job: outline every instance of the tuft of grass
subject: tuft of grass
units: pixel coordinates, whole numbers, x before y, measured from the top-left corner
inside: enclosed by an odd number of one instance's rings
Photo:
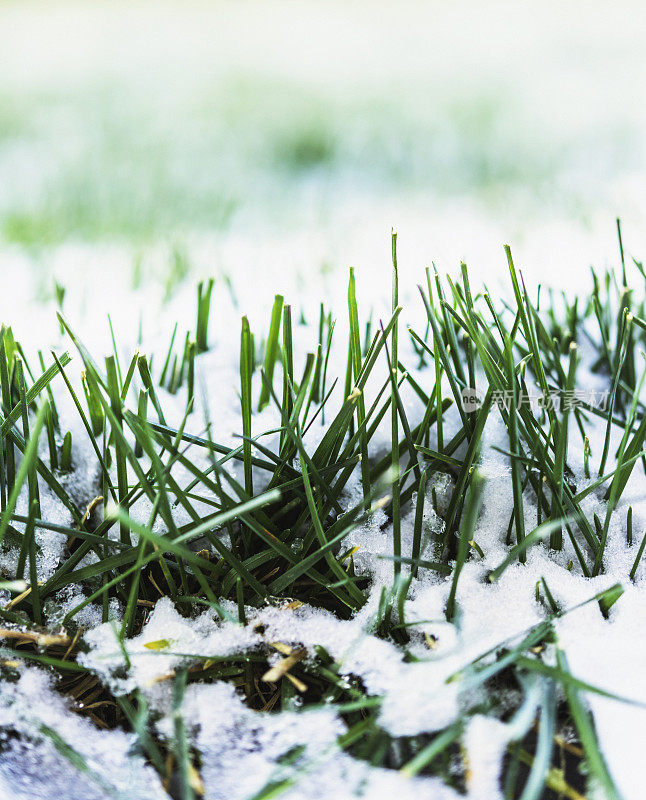
[[[428,569],[448,582],[447,620],[459,626],[460,578],[469,561],[487,557],[484,536],[475,541],[484,484],[480,463],[487,421],[497,413],[506,428],[514,507],[508,528],[507,554],[487,576],[492,583],[549,537],[549,552],[570,545],[584,577],[602,573],[612,515],[619,510],[632,474],[645,465],[646,417],[640,394],[646,374],[636,375],[635,347],[646,346],[645,303],[626,291],[630,277],[621,240],[621,279],[597,273],[588,304],[555,297],[533,302],[506,247],[511,286],[509,305],[473,288],[465,264],[455,280],[427,270],[420,293],[426,329],[407,328],[417,369],[408,371],[404,344],[399,338],[400,308],[397,236],[393,231],[391,317],[380,324],[360,322],[358,288],[353,270],[348,283],[349,331],[344,376],[329,375],[335,321],[322,305],[311,343],[306,328],[292,325],[292,307],[277,294],[266,331],[257,331],[259,349],[246,317],[241,320],[239,374],[241,435],[233,447],[220,441],[208,416],[196,431],[195,390],[207,341],[212,283],[200,284],[194,339],[178,321],[162,354],[137,353],[119,364],[118,330],[111,328],[112,354],[96,361],[61,314],[60,322],[81,360],[72,378],[67,353],[29,364],[10,327],[0,329],[0,546],[17,548],[17,568],[0,585],[16,594],[0,617],[27,637],[0,653],[53,670],[71,693],[95,679],[77,660],[72,640],[80,610],[97,601],[107,622],[110,604],[117,603],[122,615],[118,636],[127,662],[127,637],[140,633],[149,608],[165,594],[189,617],[209,608],[228,624],[249,625],[249,609],[269,603],[309,603],[347,619],[366,605],[371,589],[369,577],[358,573],[346,537],[382,510],[391,541],[392,584],[383,585],[372,619],[373,633],[397,643],[406,659],[418,658],[407,645],[419,632],[406,616],[408,593]],[[141,696],[114,697],[96,709],[98,723],[128,727],[174,796],[191,799],[200,793],[199,760],[190,747],[189,724],[181,711],[185,689],[190,681],[231,680],[252,709],[292,710],[298,705],[333,708],[347,725],[336,746],[356,758],[409,775],[433,775],[463,791],[467,769],[458,766],[461,741],[470,715],[495,711],[494,681],[512,683],[521,699],[502,780],[510,797],[537,798],[549,790],[575,797],[554,755],[554,739],[563,720],[576,729],[582,760],[609,797],[617,796],[581,693],[598,691],[573,675],[557,642],[554,621],[564,614],[544,578],[536,584],[536,599],[546,616],[540,624],[484,653],[449,680],[460,681],[463,713],[454,724],[431,735],[393,738],[379,725],[380,702],[319,647],[316,658],[294,658],[275,681],[267,681],[269,652],[242,651],[222,659],[189,658],[173,677],[173,741],[160,740]],[[68,392],[96,457],[95,496],[77,498],[73,489],[78,443],[69,430],[62,435],[56,404],[59,389]],[[577,338],[591,345],[593,366],[607,378],[611,401],[607,409],[584,403],[571,406],[580,360]],[[42,639],[49,603],[71,590],[83,597],[63,618],[65,644]],[[39,575],[38,535],[65,539],[64,554],[44,582]],[[295,784],[304,767],[297,756],[259,793],[267,797]],[[68,524],[42,518],[41,493],[52,492],[69,512]],[[175,428],[163,409],[166,392],[185,398],[184,416]],[[616,585],[590,599],[606,618],[623,591]],[[435,472],[449,473],[454,487],[442,511],[433,484]],[[606,429],[602,452],[593,453],[585,430],[593,416]],[[429,501],[445,528],[425,541],[425,509]],[[582,446],[586,481],[580,486],[567,459]],[[605,491],[605,516],[586,513],[584,498]],[[525,401],[533,391],[561,398],[561,409],[545,402],[539,409]],[[258,414],[273,405],[277,429],[262,431]],[[390,423],[390,443],[379,452],[373,442],[381,425]],[[525,533],[525,504],[537,503],[537,525]],[[473,411],[463,405],[464,390],[477,390],[482,402]],[[641,540],[628,578],[634,581],[646,546],[646,535]],[[403,520],[408,513],[413,523],[410,550],[404,545]],[[631,506],[626,517],[627,546],[634,545]],[[421,410],[413,419],[404,393],[409,392]],[[41,459],[40,437],[47,438],[48,464]],[[282,388],[274,388],[276,363],[280,362]],[[172,274],[185,268],[179,251]],[[322,426],[311,444],[308,434],[314,424]],[[618,427],[620,435],[616,453],[610,446]],[[146,520],[134,511],[145,500]],[[27,512],[16,513],[22,494]],[[476,694],[485,706],[469,704]],[[84,764],[66,751],[79,770]]]

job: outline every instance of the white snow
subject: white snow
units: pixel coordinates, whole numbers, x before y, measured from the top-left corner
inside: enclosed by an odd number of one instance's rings
[[[118,730],[110,731],[100,730],[90,721],[72,712],[67,702],[53,688],[53,682],[43,670],[22,666],[17,681],[3,680],[0,685],[0,796],[20,800],[49,800],[53,797],[64,797],[70,800],[102,800],[115,797],[121,800],[160,800],[166,797],[157,774],[135,750],[135,736]],[[87,769],[79,769],[59,750],[61,745],[75,759],[81,759]],[[55,744],[47,730],[53,731],[57,739]]]

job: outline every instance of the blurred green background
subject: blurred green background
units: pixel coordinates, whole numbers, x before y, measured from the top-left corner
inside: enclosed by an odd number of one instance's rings
[[[232,2],[37,2],[0,2],[0,216],[1,272],[7,269],[7,252],[33,265],[43,287],[61,270],[54,256],[62,248],[123,248],[134,285],[152,271],[145,266],[145,254],[163,243],[178,277],[194,268],[206,272],[219,260],[230,273],[237,251],[250,261],[277,248],[268,270],[274,279],[293,261],[302,279],[308,268],[330,270],[353,261],[369,263],[394,224],[422,264],[437,256],[447,262],[479,252],[485,262],[504,240],[512,239],[529,259],[541,252],[548,265],[582,241],[610,243],[616,214],[638,232],[643,221],[646,126],[646,72],[643,4],[465,2],[401,2],[236,0]],[[569,268],[576,271],[588,266],[585,248]]]

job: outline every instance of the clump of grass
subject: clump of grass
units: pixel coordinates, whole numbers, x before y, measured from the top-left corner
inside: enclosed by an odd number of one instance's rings
[[[17,591],[0,616],[6,624],[42,635],[45,603],[74,586],[85,596],[64,618],[63,627],[73,636],[78,612],[92,602],[101,602],[105,621],[110,601],[122,609],[121,638],[137,633],[160,594],[167,595],[186,614],[197,613],[206,604],[227,621],[224,599],[236,602],[239,625],[248,624],[246,609],[282,598],[328,609],[344,620],[367,604],[370,580],[356,572],[345,538],[379,508],[386,512],[392,545],[393,584],[383,587],[373,630],[405,649],[412,633],[404,615],[411,584],[429,571],[449,577],[446,619],[458,622],[462,571],[469,559],[486,556],[475,540],[483,483],[479,467],[486,421],[497,411],[507,429],[514,508],[508,527],[508,555],[488,576],[495,582],[513,562],[524,563],[528,548],[548,539],[551,550],[562,550],[565,533],[584,577],[603,571],[609,527],[636,464],[643,459],[646,433],[635,347],[646,344],[646,308],[628,290],[623,244],[621,284],[610,274],[596,278],[589,303],[551,300],[546,310],[531,299],[507,247],[512,303],[496,303],[488,292],[473,293],[466,264],[455,281],[428,270],[420,292],[427,320],[425,331],[408,330],[421,375],[413,377],[402,363],[397,248],[392,234],[393,279],[390,318],[375,326],[359,321],[358,284],[351,270],[348,287],[349,330],[344,390],[339,402],[334,400],[337,383],[328,373],[335,320],[321,305],[316,335],[302,365],[296,361],[291,306],[278,294],[258,348],[246,317],[242,319],[240,345],[240,443],[232,447],[217,441],[207,418],[204,433],[190,432],[200,354],[207,351],[212,280],[199,286],[194,340],[187,334],[176,352],[178,321],[162,358],[137,352],[122,370],[114,330],[113,351],[100,366],[61,315],[60,321],[83,365],[76,379],[65,373],[71,358],[62,353],[33,373],[10,327],[0,331],[0,545],[19,548],[17,574],[4,576]],[[153,764],[183,799],[200,792],[181,708],[185,684],[192,680],[232,680],[253,708],[265,711],[284,709],[303,685],[317,686],[308,698],[337,707],[348,727],[337,745],[357,757],[410,775],[435,774],[451,785],[461,785],[452,768],[469,713],[445,730],[408,741],[394,741],[378,724],[379,697],[369,697],[361,684],[342,681],[341,665],[322,652],[318,660],[296,659],[283,688],[259,689],[267,656],[244,652],[224,663],[182,670],[174,677],[174,742],[160,743],[135,697],[115,698],[109,723],[133,729]],[[501,642],[492,659],[478,659],[458,679],[472,689],[506,670],[520,686],[536,686],[523,702],[534,702],[538,731],[528,752],[525,727],[510,748],[506,782],[509,796],[538,797],[543,790],[563,791],[568,785],[553,757],[559,691],[565,699],[567,719],[576,726],[582,760],[609,796],[615,791],[580,692],[593,690],[573,676],[558,649],[556,667],[540,655],[556,639],[553,621],[563,613],[544,579],[537,586],[537,599],[546,606],[547,620],[513,642]],[[97,458],[96,497],[74,497],[64,475],[75,467],[76,440],[60,430],[53,385],[69,394]],[[595,348],[594,368],[606,373],[612,400],[607,410],[584,403],[570,408],[579,362],[576,339],[585,337]],[[422,557],[422,528],[431,474],[450,472],[454,487],[442,517],[445,529],[432,540],[433,558]],[[73,678],[89,674],[73,657],[34,648],[30,637],[6,653],[50,667],[73,695]],[[64,555],[44,582],[38,576],[37,531],[68,540]],[[573,436],[581,438],[587,477],[598,467],[596,480],[580,489],[567,462]],[[167,424],[160,388],[187,396],[184,416],[177,428]],[[70,513],[69,525],[41,518],[40,489],[50,491]],[[607,483],[604,521],[587,518],[581,500]],[[603,452],[592,454],[586,428],[594,414],[607,425]],[[417,424],[409,420],[400,392],[406,383],[425,409]],[[534,385],[546,397],[560,396],[562,403],[535,409],[523,400]],[[390,417],[390,450],[376,454],[372,445],[378,426]],[[277,431],[261,431],[256,414],[272,404],[280,421]],[[411,507],[414,515],[412,549],[403,551],[401,515]],[[593,598],[606,616],[622,591],[615,587]],[[624,429],[612,470],[608,468],[613,427]],[[372,398],[366,388],[382,363],[388,375]],[[307,432],[317,419],[324,426],[315,448],[305,446]],[[362,495],[349,508],[344,494],[357,475]],[[477,390],[481,399],[474,412],[463,405],[464,390]],[[536,528],[525,532],[527,499],[537,507]],[[145,523],[130,514],[144,497],[150,513]],[[635,579],[646,544],[643,537],[628,578]],[[43,462],[38,443],[45,428],[50,464]],[[451,408],[460,422],[452,436],[446,414]],[[15,513],[21,492],[27,497],[27,516]],[[189,522],[178,526],[172,509],[180,506]],[[627,543],[633,546],[632,508],[627,517]],[[278,447],[271,448],[264,433],[278,434]],[[96,711],[96,721],[108,723],[108,711]],[[230,462],[241,465],[242,479],[236,478]],[[279,391],[274,380],[277,365],[283,380]]]

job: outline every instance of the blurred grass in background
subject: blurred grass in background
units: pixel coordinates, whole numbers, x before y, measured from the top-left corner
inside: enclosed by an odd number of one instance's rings
[[[397,200],[414,206],[419,198],[467,198],[505,221],[541,207],[578,219],[606,204],[613,211],[618,195],[626,206],[639,204],[624,187],[643,167],[646,128],[644,67],[637,21],[645,14],[635,2],[610,8],[597,4],[480,4],[329,2],[279,2],[151,3],[138,0],[134,3],[6,2],[0,5],[0,237],[6,242],[37,249],[70,240],[145,243],[190,232],[287,228],[342,216],[345,209]]]

